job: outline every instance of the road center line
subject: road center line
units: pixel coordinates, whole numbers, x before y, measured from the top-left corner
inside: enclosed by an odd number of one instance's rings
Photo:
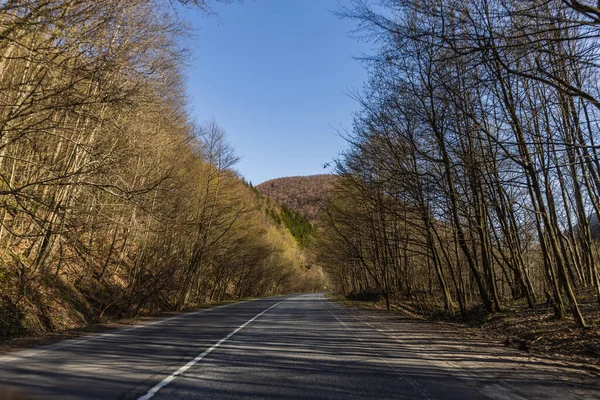
[[[285,301],[285,299],[264,310],[228,334],[213,345],[167,377],[160,382],[151,389],[143,396],[137,400],[147,400],[153,397],[156,393],[174,380],[178,376],[185,372],[225,342],[242,329],[255,320],[267,312]]]

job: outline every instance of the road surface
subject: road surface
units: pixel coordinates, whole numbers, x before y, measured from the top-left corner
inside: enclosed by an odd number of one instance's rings
[[[457,332],[429,322],[406,322],[385,314],[347,309],[319,294],[277,297],[238,303],[156,321],[151,323],[0,356],[0,384],[39,399],[283,399],[461,399],[600,399],[600,381],[597,377],[553,360],[536,358],[476,339],[463,337]]]

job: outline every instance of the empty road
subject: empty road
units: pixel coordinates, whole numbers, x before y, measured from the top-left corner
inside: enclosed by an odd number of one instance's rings
[[[600,381],[597,377],[550,359],[536,358],[476,339],[462,337],[457,331],[428,322],[405,321],[385,314],[347,309],[319,294],[276,297],[238,303],[156,321],[152,323],[0,356],[0,384],[39,399],[338,399],[600,399]]]

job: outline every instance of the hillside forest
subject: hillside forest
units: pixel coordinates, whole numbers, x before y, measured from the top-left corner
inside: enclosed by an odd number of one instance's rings
[[[349,148],[337,162],[338,181],[323,216],[319,255],[329,277],[343,294],[379,293],[390,307],[404,304],[424,314],[446,313],[467,316],[475,310],[493,314],[519,309],[549,310],[539,318],[569,321],[561,330],[598,328],[600,295],[598,218],[600,214],[600,122],[600,46],[600,10],[593,1],[550,0],[528,1],[488,0],[462,1],[452,0],[424,1],[385,0],[372,7],[360,0],[340,12],[340,16],[357,22],[360,36],[380,49],[366,60],[371,79],[359,99],[362,109],[356,114],[353,129],[347,134]]]
[[[0,270],[0,337],[54,330],[102,320],[170,310],[182,310],[206,302],[313,290],[322,286],[323,275],[316,268],[308,269],[298,242],[284,225],[277,224],[273,217],[285,213],[276,202],[269,202],[232,170],[237,159],[222,130],[215,122],[197,123],[190,119],[184,85],[184,68],[187,55],[181,44],[189,33],[175,14],[174,2],[155,0],[11,0],[0,2]],[[207,10],[205,1],[181,2]]]
[[[473,316],[532,312],[525,325],[558,320],[561,332],[589,333],[596,340],[595,357],[600,350],[600,160],[600,10],[596,2],[568,0],[434,0],[350,0],[338,15],[357,24],[357,36],[375,46],[374,54],[363,57],[370,80],[356,96],[360,107],[346,136],[347,148],[335,162],[335,174],[273,179],[255,187],[234,170],[238,158],[217,121],[193,121],[185,91],[186,39],[191,33],[176,13],[180,4],[210,13],[210,3],[202,0],[9,0],[0,2],[0,339],[61,329],[112,319],[183,310],[223,300],[332,289],[354,299],[380,298],[386,307],[429,316],[468,319]],[[549,330],[546,325],[531,337],[534,342]]]
[[[336,180],[336,176],[329,174],[322,174],[321,175],[301,176],[276,178],[262,183],[256,186],[257,189],[261,194],[277,201],[291,210],[298,212],[309,221],[313,225],[318,224],[318,215],[323,204],[326,202]]]

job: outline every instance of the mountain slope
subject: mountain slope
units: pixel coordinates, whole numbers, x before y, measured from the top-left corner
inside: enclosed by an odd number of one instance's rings
[[[274,179],[264,182],[256,186],[257,190],[263,195],[275,200],[292,210],[299,212],[313,224],[316,222],[317,216],[319,209],[319,203],[327,197],[337,177],[334,175],[321,175],[286,177]]]

